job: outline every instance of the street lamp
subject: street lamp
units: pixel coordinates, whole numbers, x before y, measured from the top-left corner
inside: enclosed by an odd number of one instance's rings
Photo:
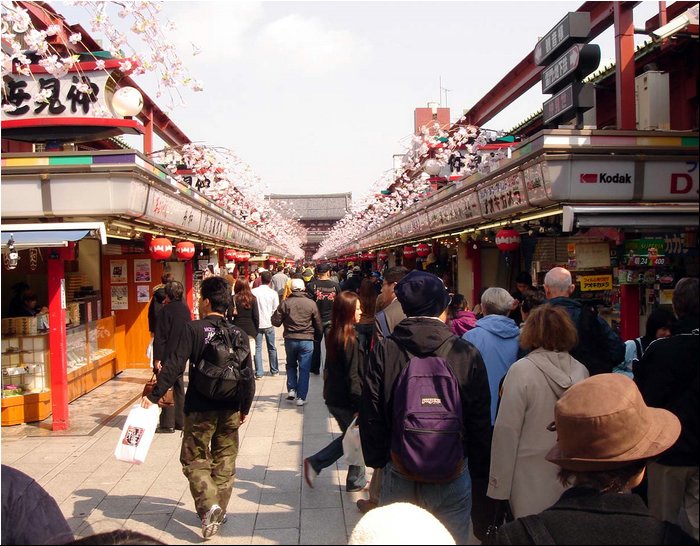
[[[139,114],[143,108],[144,102],[141,94],[137,89],[127,86],[117,90],[112,97],[112,106],[114,111],[118,116],[131,118]]]

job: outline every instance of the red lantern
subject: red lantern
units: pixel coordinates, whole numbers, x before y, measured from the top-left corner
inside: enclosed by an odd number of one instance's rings
[[[495,241],[498,249],[504,252],[507,251],[513,251],[518,249],[520,242],[520,236],[517,230],[510,228],[503,229],[497,232]]]
[[[388,257],[388,251],[384,250],[380,250],[377,255],[378,259],[382,261],[386,261]]]
[[[224,254],[225,259],[228,261],[235,261],[237,257],[238,252],[234,249],[232,249],[228,248],[230,249],[225,249]]]
[[[193,258],[195,254],[195,246],[192,242],[185,241],[177,243],[175,251],[177,259],[180,261],[185,261],[189,260]]]
[[[369,252],[364,255],[364,260],[367,261],[374,261],[376,258],[376,254],[373,252]]]
[[[247,261],[250,259],[251,255],[249,252],[245,251],[243,252],[239,252],[237,255],[236,259],[239,261]]]
[[[275,264],[279,262],[280,260],[277,258],[273,256],[271,256],[268,258],[268,262],[271,264]]]
[[[152,259],[159,260],[167,260],[172,254],[172,244],[170,240],[166,238],[160,237],[151,240],[149,247],[150,254]]]
[[[416,249],[416,253],[419,257],[423,258],[427,257],[430,254],[431,250],[430,246],[424,243],[422,243],[418,245]]]
[[[407,259],[412,259],[416,257],[416,249],[412,246],[405,246],[403,249],[403,257]]]

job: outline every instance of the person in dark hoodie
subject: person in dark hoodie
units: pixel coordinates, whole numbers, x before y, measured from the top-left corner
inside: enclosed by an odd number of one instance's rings
[[[329,411],[336,420],[343,433],[320,451],[304,460],[304,475],[306,483],[312,488],[316,476],[324,469],[336,462],[343,454],[343,439],[346,431],[358,413],[364,370],[364,351],[354,327],[359,320],[362,312],[358,295],[351,291],[343,291],[334,298],[332,310],[332,322],[325,339],[327,355],[324,376],[323,396]],[[367,483],[364,466],[350,465],[346,478],[346,491],[351,492],[361,491]]]
[[[383,468],[383,483],[380,505],[396,502],[411,502],[429,510],[446,526],[458,544],[467,543],[472,505],[472,480],[487,481],[489,467],[491,430],[489,414],[490,396],[486,371],[478,350],[470,343],[454,335],[445,323],[450,296],[442,280],[429,273],[414,269],[396,284],[395,293],[407,317],[397,324],[391,335],[376,345],[370,357],[363,387],[359,418],[362,447],[366,465],[375,468]],[[458,384],[462,410],[461,438],[464,463],[456,475],[446,480],[432,481],[403,472],[391,447],[392,437],[395,385],[401,373],[410,360],[409,353],[418,357],[441,356],[446,361]]]

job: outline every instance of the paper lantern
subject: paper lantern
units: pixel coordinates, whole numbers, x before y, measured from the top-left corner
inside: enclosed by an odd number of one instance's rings
[[[227,248],[224,252],[224,258],[228,261],[235,261],[237,257],[238,252],[234,249]]]
[[[111,100],[113,109],[116,114],[121,117],[132,117],[138,115],[142,110],[144,103],[141,93],[137,89],[127,86],[119,89],[113,95]]]
[[[418,256],[423,258],[428,256],[430,254],[431,250],[430,246],[424,243],[422,243],[417,246],[415,251]]]
[[[189,260],[193,258],[195,254],[195,245],[191,242],[187,241],[177,243],[175,250],[176,256],[179,261],[185,261]]]
[[[281,260],[273,256],[270,256],[268,259],[268,263],[273,264],[275,264],[279,262]]]
[[[244,251],[242,252],[238,252],[237,255],[236,260],[241,261],[248,261],[251,257],[251,256],[250,252]]]
[[[520,244],[520,236],[517,230],[510,228],[502,229],[497,232],[495,240],[498,249],[504,252],[517,250]]]
[[[167,260],[172,254],[172,244],[170,240],[164,237],[160,237],[151,240],[149,247],[150,254],[152,259],[159,260]]]
[[[370,262],[375,260],[376,258],[376,254],[373,252],[369,252],[362,255],[362,260]]]
[[[405,246],[403,249],[403,257],[407,259],[412,259],[416,257],[416,249],[412,246]]]
[[[377,255],[378,259],[382,261],[386,261],[388,257],[388,251],[384,250],[380,250]]]

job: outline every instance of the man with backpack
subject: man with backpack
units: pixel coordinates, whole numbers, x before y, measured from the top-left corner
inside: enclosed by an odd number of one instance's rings
[[[149,396],[142,398],[141,406],[147,408],[158,401],[185,370],[186,362],[190,361],[189,382],[185,397],[185,424],[180,459],[184,473],[189,482],[197,513],[202,521],[202,533],[205,539],[215,535],[223,521],[233,488],[238,450],[238,429],[249,413],[255,392],[255,381],[248,337],[243,330],[227,322],[225,316],[231,298],[229,286],[223,277],[213,276],[202,281],[199,308],[201,320],[187,322],[175,350],[163,364],[156,385]]]
[[[446,526],[458,544],[467,543],[471,509],[471,479],[487,479],[489,470],[491,430],[490,413],[490,394],[486,370],[480,354],[472,344],[454,335],[445,323],[450,297],[442,280],[433,274],[414,270],[396,284],[395,293],[407,317],[396,326],[390,336],[373,348],[365,378],[359,415],[361,439],[366,465],[383,469],[383,482],[380,506],[396,502],[411,502],[429,510]]]
[[[597,310],[591,305],[582,303],[570,298],[575,289],[570,272],[566,269],[561,267],[554,267],[545,275],[544,286],[546,298],[553,305],[564,306],[576,326],[578,335],[578,345],[569,353],[577,360],[585,365],[591,376],[601,373],[611,373],[614,367],[625,359],[625,345],[604,319],[597,314]]]

